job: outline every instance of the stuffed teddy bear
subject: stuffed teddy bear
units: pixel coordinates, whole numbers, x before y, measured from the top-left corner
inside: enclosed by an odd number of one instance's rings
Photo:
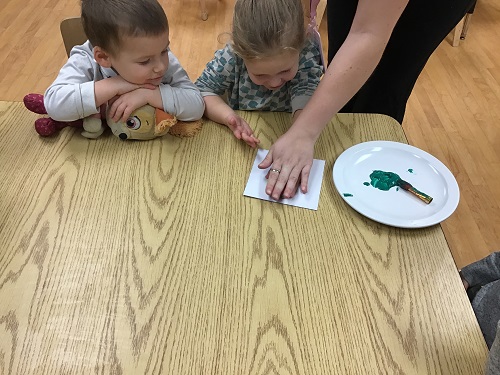
[[[156,138],[168,134],[166,133],[179,137],[191,137],[197,134],[201,130],[202,124],[202,120],[186,122],[177,120],[175,116],[149,105],[145,105],[132,113],[126,122],[114,122],[109,116],[103,120],[102,117],[106,117],[105,109],[101,108],[101,114],[97,114],[83,119],[67,122],[56,121],[49,117],[41,117],[35,121],[35,129],[39,135],[45,137],[53,135],[59,132],[63,128],[68,126],[82,129],[82,135],[87,138],[98,138],[103,132],[107,124],[111,129],[112,133],[123,140],[147,140]],[[24,97],[23,101],[27,109],[37,114],[46,115],[47,113],[43,103],[43,95],[39,94],[29,94]]]

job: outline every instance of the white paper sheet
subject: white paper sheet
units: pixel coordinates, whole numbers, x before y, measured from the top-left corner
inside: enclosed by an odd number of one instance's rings
[[[246,196],[279,203],[315,210],[317,210],[319,201],[319,197],[322,183],[325,161],[323,160],[314,159],[308,182],[308,191],[305,195],[299,189],[294,197],[290,199],[282,199],[276,201],[266,194],[265,189],[268,180],[265,177],[269,169],[259,169],[258,166],[268,153],[268,150],[259,149],[257,153],[248,181],[243,194]]]

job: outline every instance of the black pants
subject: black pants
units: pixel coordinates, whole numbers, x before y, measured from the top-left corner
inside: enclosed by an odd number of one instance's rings
[[[369,79],[353,98],[348,102],[340,112],[357,113],[379,113],[388,115],[402,123],[408,99],[419,75],[431,54],[474,4],[475,0],[411,0],[397,23],[379,64]],[[327,6],[328,34],[329,41],[328,52],[328,61],[330,62],[344,41],[352,24],[358,1],[354,0],[328,0]]]

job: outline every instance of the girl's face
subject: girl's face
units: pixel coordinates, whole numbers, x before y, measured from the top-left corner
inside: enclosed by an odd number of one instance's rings
[[[287,50],[278,55],[259,59],[250,59],[244,60],[247,70],[252,81],[257,85],[263,86],[270,90],[276,90],[282,87],[287,82],[294,78],[298,71],[299,53],[293,50]]]
[[[118,53],[109,56],[111,65],[122,78],[131,83],[141,85],[146,84],[159,85],[168,68],[169,64],[168,48],[169,44],[169,33],[166,32],[156,36],[126,37],[122,39]]]

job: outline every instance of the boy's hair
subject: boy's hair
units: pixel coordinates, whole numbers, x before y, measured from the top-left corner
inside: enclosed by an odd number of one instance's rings
[[[270,57],[281,53],[289,49],[300,51],[304,44],[305,37],[304,14],[301,0],[236,0],[233,18],[232,39],[232,46],[235,53],[244,59]]]
[[[123,37],[155,36],[169,30],[168,21],[165,13],[162,7],[157,0],[82,0],[81,5],[81,16],[84,30],[92,46],[98,46],[110,53],[117,53]]]

